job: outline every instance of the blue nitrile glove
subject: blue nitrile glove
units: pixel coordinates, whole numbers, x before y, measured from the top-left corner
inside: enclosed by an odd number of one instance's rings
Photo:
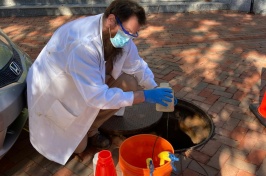
[[[168,106],[168,104],[163,101],[170,102],[171,102],[173,97],[174,96],[170,93],[172,93],[172,89],[168,88],[156,88],[154,89],[144,90],[145,102],[153,103],[157,103],[162,105],[164,106]]]
[[[177,105],[178,101],[178,100],[175,96],[174,101],[174,105]]]

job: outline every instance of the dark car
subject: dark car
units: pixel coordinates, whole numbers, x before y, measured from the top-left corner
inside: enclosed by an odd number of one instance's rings
[[[32,63],[30,57],[24,52],[15,44],[11,41],[7,35],[0,29],[0,159],[8,152],[17,139],[27,120],[28,116],[27,112],[26,89],[26,78],[28,70]]]

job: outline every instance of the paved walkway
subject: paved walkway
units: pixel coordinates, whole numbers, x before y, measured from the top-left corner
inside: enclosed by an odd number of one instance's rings
[[[260,97],[264,94],[266,87],[266,16],[254,15],[224,11],[219,12],[170,14],[152,14],[148,16],[149,23],[140,33],[140,37],[135,40],[141,55],[149,64],[154,72],[158,82],[169,81],[175,90],[176,96],[192,102],[198,105],[212,116],[216,127],[214,137],[203,147],[188,153],[184,153],[182,157],[183,172],[184,176],[201,175],[207,175],[202,168],[204,168],[210,176],[218,175],[227,176],[247,176],[256,175],[261,176],[266,175],[266,128],[260,124],[253,114],[249,110],[249,104],[258,102]],[[28,132],[23,131],[19,139],[13,147],[0,162],[0,175],[88,175],[93,176],[91,158],[96,150],[88,149],[81,158],[73,156],[65,166],[61,166],[44,158],[30,145]],[[59,26],[82,16],[62,16],[58,17],[20,17],[0,18],[0,27],[24,50],[34,59],[45,45],[53,33]],[[114,137],[114,143],[111,150],[117,153],[122,137]],[[118,175],[122,174],[117,166]]]

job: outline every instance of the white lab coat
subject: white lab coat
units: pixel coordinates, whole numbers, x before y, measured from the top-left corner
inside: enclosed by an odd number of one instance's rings
[[[133,102],[133,92],[124,92],[118,88],[109,88],[105,83],[105,65],[102,38],[102,14],[99,15],[86,17],[69,22],[58,29],[36,59],[29,71],[27,78],[27,88],[29,115],[30,140],[35,149],[47,158],[60,164],[64,165],[67,161],[90,128],[100,109],[117,109],[127,106],[131,106]],[[112,76],[116,79],[124,72],[135,75],[140,85],[148,89],[157,86],[154,80],[154,76],[147,64],[143,59],[139,57],[137,48],[131,39],[123,49],[124,51],[121,57],[113,66]]]

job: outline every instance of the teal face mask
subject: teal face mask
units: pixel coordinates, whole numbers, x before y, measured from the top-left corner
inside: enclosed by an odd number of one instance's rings
[[[122,48],[127,44],[131,37],[130,37],[125,34],[124,33],[124,32],[119,29],[118,30],[116,34],[112,39],[111,36],[110,29],[109,27],[110,39],[110,40],[112,44],[115,48]]]

